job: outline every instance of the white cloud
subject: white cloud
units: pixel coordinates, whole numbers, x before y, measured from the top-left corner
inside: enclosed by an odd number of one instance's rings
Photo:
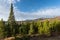
[[[58,16],[56,15],[60,16],[60,8],[56,7],[50,8],[40,9],[34,12],[29,13],[31,12],[22,12],[18,9],[16,8],[18,7],[14,6],[14,11],[16,19],[17,20],[23,20],[30,19],[34,19],[42,17],[47,17],[54,16]],[[10,2],[12,1],[8,0],[9,1],[6,0],[2,1],[4,0],[0,0],[0,19],[3,18],[3,20],[7,20],[9,15],[10,7]],[[18,1],[19,3],[19,0],[15,1],[17,0],[13,0],[13,3],[16,3]]]
[[[20,12],[18,9],[18,12],[17,10],[15,14],[17,19],[20,20],[25,19],[23,20],[30,19],[35,19],[43,17],[49,17],[60,16],[60,8],[56,8],[58,7],[54,8],[49,8],[38,10],[34,12],[31,13],[27,12]],[[16,15],[16,13],[17,13],[17,14]]]
[[[20,0],[0,0],[1,1],[11,4],[9,3],[12,3],[20,2]]]
[[[11,0],[0,0],[0,19],[3,18],[5,20],[7,20],[9,15],[10,10],[10,6]],[[14,3],[18,2],[18,0],[12,0],[13,4]],[[14,7],[15,7],[15,6],[14,5]]]
[[[17,0],[18,3],[20,0]]]
[[[11,3],[16,3],[16,1],[14,0],[8,0],[8,2]],[[7,1],[7,0],[6,0],[6,1]]]
[[[34,14],[39,15],[51,15],[49,16],[56,15],[54,16],[59,15],[60,15],[60,8],[56,8],[58,7],[54,8],[48,8],[40,10],[38,10],[35,12],[34,13]]]

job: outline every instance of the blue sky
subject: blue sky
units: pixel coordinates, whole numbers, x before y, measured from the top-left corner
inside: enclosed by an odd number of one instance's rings
[[[2,19],[4,20],[8,20],[10,10],[10,6],[11,2],[13,3],[14,7],[14,11],[15,19],[19,21],[28,20],[36,19],[39,18],[52,17],[56,16],[60,16],[60,0],[11,0],[13,1],[9,0],[0,0],[0,19],[4,18]]]
[[[58,6],[56,7],[60,6],[60,0],[21,0],[21,1],[16,3],[15,6],[17,6],[20,11],[27,12],[36,11],[43,8],[51,7],[55,7]]]

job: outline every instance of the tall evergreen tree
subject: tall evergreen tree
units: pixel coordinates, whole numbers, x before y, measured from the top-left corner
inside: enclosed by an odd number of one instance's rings
[[[17,33],[17,26],[15,20],[13,9],[13,4],[11,3],[10,16],[9,14],[8,24],[10,28],[11,33],[10,31],[12,37],[13,36]]]

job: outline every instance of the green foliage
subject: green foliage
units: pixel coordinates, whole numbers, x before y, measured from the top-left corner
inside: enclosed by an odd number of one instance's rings
[[[44,22],[38,21],[37,20],[37,24],[36,24],[38,28],[38,32],[41,36],[43,32],[43,24],[42,23]]]
[[[29,22],[28,24],[26,23],[27,24],[22,24],[19,29],[20,30],[20,34],[28,34],[29,30]]]
[[[30,28],[29,33],[30,35],[34,33],[33,24],[30,24]]]
[[[9,24],[7,25],[6,23],[5,30],[5,37],[9,37],[13,34],[11,34],[11,30]]]
[[[43,21],[39,20],[35,22],[33,22],[29,23],[31,24],[27,23],[29,25],[23,25],[22,23],[21,30],[23,29],[24,31],[24,34],[27,30],[28,29],[29,29],[27,33],[29,32],[29,34],[37,34],[37,33],[41,35],[43,35],[50,36],[51,34],[51,32],[60,32],[60,21],[56,19],[55,19],[51,21],[47,20],[45,20]],[[23,34],[23,31],[21,31],[22,32]]]
[[[38,33],[38,28],[36,24],[38,24],[36,22],[32,22],[34,33],[34,34]]]
[[[55,25],[55,30],[58,32],[60,32],[60,21],[57,21]]]
[[[49,21],[48,20],[44,21],[43,26],[43,28],[44,34],[49,36],[50,34],[49,25]]]
[[[38,33],[38,28],[35,22],[31,22],[30,27],[29,34],[34,34]]]
[[[0,38],[4,38],[5,36],[5,24],[3,20],[3,18],[0,22]]]

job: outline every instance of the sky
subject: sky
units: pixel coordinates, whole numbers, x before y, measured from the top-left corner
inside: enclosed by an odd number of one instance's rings
[[[7,21],[10,13],[10,7],[11,3],[13,3],[14,11],[15,19],[18,21],[29,20],[41,18],[48,18],[58,16],[60,16],[60,0],[11,0],[13,1],[9,0],[0,0],[0,19],[4,18],[2,19],[6,21]]]

